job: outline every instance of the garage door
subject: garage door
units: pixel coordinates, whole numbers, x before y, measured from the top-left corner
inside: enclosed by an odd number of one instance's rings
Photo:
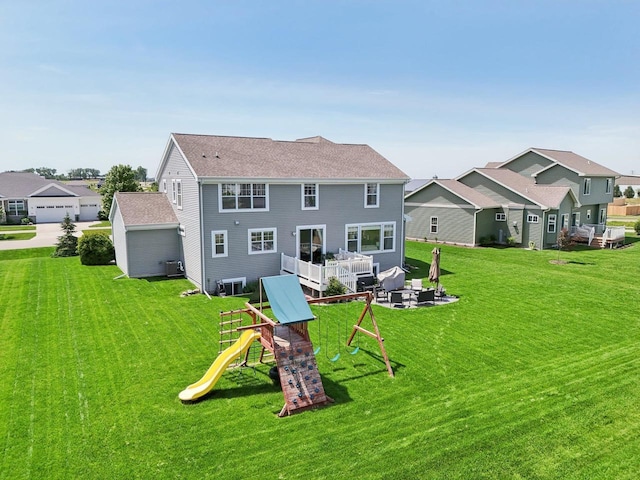
[[[80,203],[80,221],[88,221],[97,220],[99,211],[99,204],[95,203],[90,203],[86,204]]]
[[[40,205],[36,207],[36,223],[46,223],[61,222],[67,213],[73,221],[75,221],[74,206],[64,205],[50,205],[42,206]]]

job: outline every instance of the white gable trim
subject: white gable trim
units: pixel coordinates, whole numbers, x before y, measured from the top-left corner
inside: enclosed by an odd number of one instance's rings
[[[163,171],[168,161],[168,156],[171,146],[174,145],[182,157],[194,179],[199,179],[183,151],[181,149],[173,134],[171,134],[164,151],[162,156],[160,164],[156,172],[156,181],[160,180],[162,171]]]
[[[31,197],[36,195],[52,187],[60,190],[74,197],[78,197],[79,195],[68,190],[62,186],[53,182],[44,186],[28,195],[28,197]]]

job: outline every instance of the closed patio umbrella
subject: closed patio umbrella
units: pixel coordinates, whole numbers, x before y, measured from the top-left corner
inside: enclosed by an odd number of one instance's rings
[[[440,269],[439,263],[440,265],[440,249],[436,247],[432,251],[432,260],[429,271],[428,278],[429,282],[436,283],[436,289],[439,283]]]

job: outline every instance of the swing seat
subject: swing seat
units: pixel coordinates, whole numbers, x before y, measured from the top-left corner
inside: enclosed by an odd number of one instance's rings
[[[329,360],[332,362],[336,362],[340,357],[340,353],[337,353],[334,357]]]
[[[357,354],[359,351],[360,347],[356,347],[355,350],[351,351],[350,354],[353,355]]]
[[[320,346],[315,349],[314,350],[314,355],[316,355],[321,351],[321,347]]]

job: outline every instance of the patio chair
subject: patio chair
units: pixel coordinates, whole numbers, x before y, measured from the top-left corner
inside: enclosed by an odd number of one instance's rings
[[[411,290],[418,291],[424,290],[423,289],[422,279],[411,279],[411,284],[410,286]]]
[[[391,293],[391,298],[390,302],[394,307],[399,308],[404,308],[404,301],[403,292],[393,291]]]
[[[419,305],[424,305],[430,302],[435,305],[435,289],[428,289],[417,292],[416,305],[421,306]]]
[[[376,288],[375,282],[375,278],[373,275],[363,276],[357,279],[357,292],[363,292],[368,291],[375,292]]]

